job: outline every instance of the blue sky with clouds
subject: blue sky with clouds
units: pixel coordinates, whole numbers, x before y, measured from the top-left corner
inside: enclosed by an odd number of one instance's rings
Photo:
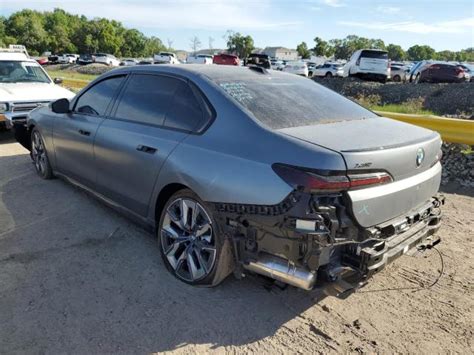
[[[203,47],[208,47],[209,37],[213,38],[213,48],[221,48],[225,46],[223,35],[229,29],[253,36],[256,47],[275,46],[284,46],[294,48],[302,41],[306,41],[309,46],[313,46],[313,38],[317,36],[327,40],[334,38],[342,38],[349,34],[382,39],[387,43],[399,44],[406,49],[415,44],[427,44],[438,50],[450,49],[455,50],[474,46],[474,0],[453,0],[449,1],[427,0],[370,1],[366,0],[197,0],[150,0],[146,1],[118,0],[0,0],[0,14],[5,16],[24,8],[48,10],[58,7],[75,14],[83,14],[90,18],[97,17],[104,17],[121,21],[125,26],[138,28],[147,35],[159,36],[165,44],[168,39],[172,41],[174,48],[190,50],[190,37],[199,36]]]

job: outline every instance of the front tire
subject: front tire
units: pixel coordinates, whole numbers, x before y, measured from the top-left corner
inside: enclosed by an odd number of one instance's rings
[[[332,78],[332,76],[333,76],[331,72],[327,72],[325,76],[327,78]]]
[[[53,176],[53,172],[48,158],[43,139],[39,131],[35,127],[31,134],[31,157],[35,166],[35,170],[40,177],[44,179],[51,179]]]
[[[160,245],[160,251],[164,262],[168,270],[178,279],[191,285],[195,285],[212,287],[217,285],[225,279],[233,270],[233,257],[229,241],[224,238],[212,215],[211,208],[189,189],[183,189],[172,195],[164,207],[161,214],[158,227],[158,238]]]

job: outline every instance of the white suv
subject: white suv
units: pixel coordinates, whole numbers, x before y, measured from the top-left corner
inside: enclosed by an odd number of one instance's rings
[[[61,98],[72,98],[74,93],[55,84],[41,66],[33,59],[29,57],[25,49],[16,46],[8,49],[0,49],[0,128],[7,129],[15,128],[23,126],[26,122],[28,113],[35,108]]]
[[[114,56],[110,54],[102,53],[97,53],[93,55],[95,59],[94,60],[95,63],[100,63],[105,64],[109,66],[113,66],[115,67],[119,66],[121,62]]]
[[[390,70],[388,54],[386,51],[374,49],[364,49],[355,51],[343,69],[343,77],[351,76],[355,76],[363,78],[372,78],[384,82],[390,77]]]

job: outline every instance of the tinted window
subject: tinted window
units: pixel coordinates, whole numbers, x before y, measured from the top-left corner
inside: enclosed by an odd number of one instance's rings
[[[158,125],[162,125],[165,119],[166,114],[173,103],[175,93],[182,81],[170,77],[140,74],[132,76],[122,96],[115,115],[118,118],[136,121],[142,123]]]
[[[76,103],[75,107],[75,111],[78,112],[91,115],[96,115],[100,116],[104,115],[111,100],[124,78],[124,76],[118,76],[101,81],[90,88],[83,94],[80,97]]]
[[[200,126],[202,126],[203,118],[201,107],[189,85],[186,83],[182,82],[178,88],[174,96],[173,104],[166,116],[165,125],[167,127],[191,131],[195,130]]]
[[[376,115],[342,96],[310,80],[291,75],[275,74],[269,77],[256,74],[251,78],[247,75],[241,75],[241,78],[224,78],[214,79],[220,87],[245,108],[251,112],[256,119],[272,129],[277,129],[317,124],[331,122],[352,120],[375,117]]]
[[[388,59],[388,53],[386,52],[377,51],[363,50],[360,57],[369,58],[384,59]]]

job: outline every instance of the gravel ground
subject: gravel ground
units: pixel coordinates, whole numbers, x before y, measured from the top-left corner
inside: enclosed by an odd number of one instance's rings
[[[404,256],[373,278],[367,286],[343,299],[327,296],[320,290],[308,292],[289,287],[285,289],[264,287],[261,278],[247,277],[240,281],[230,278],[215,289],[195,288],[185,285],[169,275],[160,259],[157,244],[151,235],[79,190],[60,180],[44,181],[36,176],[26,151],[3,134],[0,138],[0,353],[145,353],[163,351],[194,352],[323,353],[370,352],[375,353],[473,353],[473,285],[474,194],[472,189],[448,193],[444,224],[439,233],[443,241],[438,247],[444,263],[442,276],[432,288],[427,287],[437,279],[442,267],[440,257],[435,249],[416,256]],[[392,290],[406,287],[412,289]]]
[[[365,81],[355,78],[323,78],[315,77],[313,80],[336,91],[346,96],[353,98],[364,96],[376,95],[380,96],[380,104],[400,104],[419,97],[424,98],[423,108],[430,110],[440,115],[460,115],[470,117],[474,114],[474,83],[446,84],[448,83],[436,84],[424,83],[420,84],[402,83],[396,83],[390,82],[385,84],[369,81]]]
[[[49,70],[61,70],[75,72],[83,74],[96,75],[100,75],[110,70],[116,68],[114,67],[108,66],[104,64],[96,63],[84,65],[74,64],[60,64],[48,65],[46,68]]]

